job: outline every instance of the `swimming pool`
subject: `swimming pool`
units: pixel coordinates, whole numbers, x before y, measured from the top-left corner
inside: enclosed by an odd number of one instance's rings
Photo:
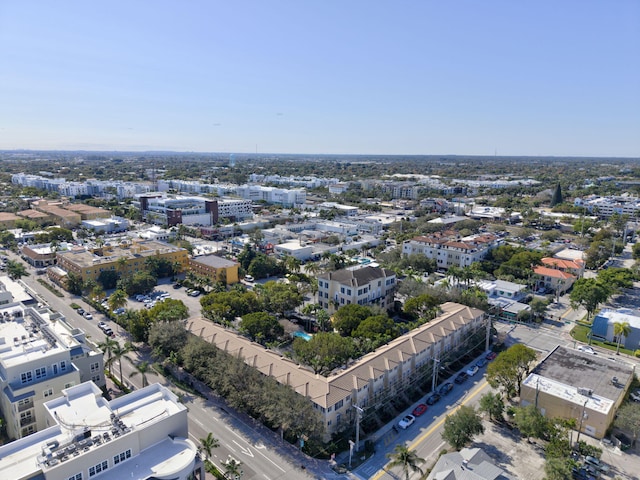
[[[306,341],[307,341],[311,340],[312,336],[312,335],[309,334],[301,331],[296,331],[292,333],[293,338],[294,337],[298,337],[303,339]]]

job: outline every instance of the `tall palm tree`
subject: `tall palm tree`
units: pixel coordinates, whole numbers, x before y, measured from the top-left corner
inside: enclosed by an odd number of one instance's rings
[[[136,350],[136,347],[131,342],[127,341],[124,345],[117,344],[112,351],[112,355],[113,363],[118,360],[119,364],[119,378],[121,383],[124,383],[122,371],[122,358],[127,358],[128,360],[127,354]]]
[[[626,338],[631,332],[631,328],[629,322],[614,322],[614,334],[617,338],[617,349],[616,353],[619,354],[620,345],[623,336]]]
[[[111,295],[108,300],[109,306],[111,310],[115,310],[124,307],[127,303],[127,294],[123,290],[117,289]]]
[[[110,375],[112,372],[112,365],[114,361],[113,356],[114,350],[119,346],[118,342],[110,337],[106,337],[104,341],[98,344],[98,348],[103,351],[103,353],[107,355],[107,359],[104,366],[107,366]]]
[[[401,467],[406,480],[409,480],[410,473],[419,472],[422,476],[423,470],[417,465],[426,462],[423,458],[418,457],[415,450],[409,450],[404,444],[398,444],[392,453],[387,454],[387,456],[391,461],[388,465],[389,468]]]
[[[205,454],[207,461],[211,457],[213,449],[220,446],[219,440],[215,438],[211,432],[209,432],[206,438],[200,438],[201,447]]]
[[[136,370],[129,375],[130,379],[131,378],[139,374],[140,374],[142,379],[142,388],[146,387],[149,383],[148,384],[147,374],[154,373],[150,366],[149,361],[143,361],[134,365]]]

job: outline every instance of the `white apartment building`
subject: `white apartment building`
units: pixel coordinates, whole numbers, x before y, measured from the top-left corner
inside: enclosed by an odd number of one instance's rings
[[[253,217],[253,202],[250,200],[243,200],[226,198],[217,201],[217,218],[226,218],[238,221]]]
[[[331,313],[343,306],[348,304],[371,305],[376,304],[384,308],[389,308],[393,301],[393,296],[396,285],[396,277],[395,272],[379,267],[365,266],[325,273],[318,276],[318,303]]]
[[[243,185],[237,187],[236,191],[238,196],[256,202],[264,201],[269,204],[276,204],[288,207],[294,207],[302,205],[306,203],[306,191],[303,189],[284,189],[271,187],[267,187],[259,185]]]
[[[0,478],[15,480],[85,480],[93,478],[103,480],[205,480],[205,471],[196,446],[188,437],[187,409],[170,390],[159,384],[154,384],[110,401],[103,398],[101,390],[91,381],[62,390],[62,396],[44,403],[46,428],[34,434],[0,447]]]
[[[614,214],[622,215],[626,215],[633,218],[637,216],[640,209],[640,198],[626,194],[621,195],[602,197],[595,195],[583,198],[574,198],[574,206],[581,207],[585,207],[591,213],[600,217],[608,218]]]
[[[7,433],[10,438],[21,438],[47,427],[44,403],[61,395],[62,390],[83,382],[92,380],[99,386],[105,386],[103,355],[88,342],[83,331],[68,324],[64,317],[45,308],[40,309],[26,308],[18,303],[3,305],[0,311],[0,407],[6,422]]]
[[[438,234],[427,236],[419,236],[403,242],[402,255],[422,254],[428,258],[436,260],[438,269],[445,270],[452,266],[461,267],[469,266],[474,262],[482,260],[489,251],[502,243],[500,238],[491,234],[482,234],[461,238],[455,235]]]

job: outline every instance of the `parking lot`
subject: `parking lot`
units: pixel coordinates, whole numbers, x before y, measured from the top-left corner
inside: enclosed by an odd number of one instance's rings
[[[149,300],[146,304],[144,300],[142,301],[129,297],[125,308],[129,309],[138,310],[146,307],[146,305],[151,305],[154,300],[158,301],[164,294],[164,298],[169,298],[182,301],[188,308],[190,317],[200,316],[200,309],[201,311],[200,301],[202,295],[196,297],[188,296],[186,287],[182,287],[178,289],[173,289],[173,283],[166,279],[162,279],[152,292],[147,296]]]

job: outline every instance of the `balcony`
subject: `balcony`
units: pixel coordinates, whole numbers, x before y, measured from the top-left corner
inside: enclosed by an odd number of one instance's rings
[[[32,424],[36,422],[36,420],[34,416],[27,416],[29,417],[21,418],[20,421],[20,426],[23,427]]]
[[[22,412],[29,409],[33,408],[33,402],[29,402],[29,403],[18,405],[18,412]]]

